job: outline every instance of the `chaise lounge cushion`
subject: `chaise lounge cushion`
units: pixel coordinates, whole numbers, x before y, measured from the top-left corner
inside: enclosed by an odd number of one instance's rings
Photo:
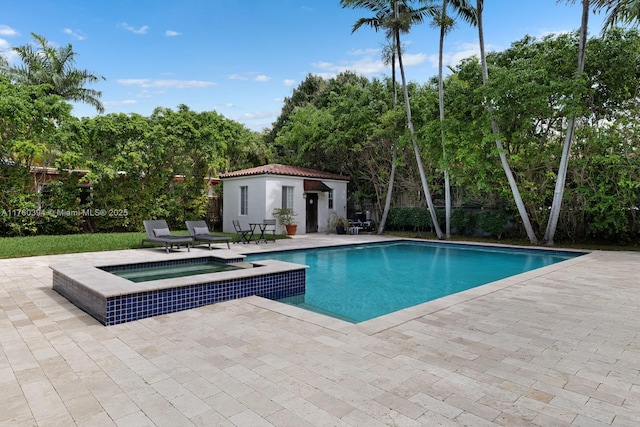
[[[143,223],[147,237],[142,239],[141,245],[144,247],[145,243],[150,243],[156,245],[164,245],[166,253],[169,253],[169,248],[175,245],[179,248],[180,245],[185,245],[190,252],[191,243],[194,241],[190,236],[178,235],[171,235],[170,230],[165,220],[144,220]]]
[[[204,220],[197,220],[195,221],[186,221],[185,224],[188,230],[191,237],[197,242],[206,242],[211,250],[211,242],[222,242],[226,243],[228,248],[230,248],[229,243],[231,237],[215,235],[211,234],[209,228]]]
[[[193,231],[194,235],[209,235],[210,233],[208,228],[206,227],[193,227]]]
[[[160,237],[169,236],[170,234],[170,230],[167,228],[162,228],[158,229],[155,229],[153,230],[155,238],[156,237]]]

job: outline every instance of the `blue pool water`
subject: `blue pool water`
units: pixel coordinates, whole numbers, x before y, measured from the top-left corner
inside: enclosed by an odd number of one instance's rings
[[[363,321],[521,273],[572,258],[583,254],[569,252],[510,249],[464,245],[415,242],[395,242],[380,244],[281,252],[249,256],[246,260],[251,261],[268,258],[308,265],[306,287],[306,293],[298,297],[287,298],[280,301],[356,323]]]

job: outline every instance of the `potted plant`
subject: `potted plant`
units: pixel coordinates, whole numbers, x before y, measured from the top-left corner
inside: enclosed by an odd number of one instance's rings
[[[346,234],[349,227],[349,221],[345,218],[341,216],[334,212],[332,212],[328,220],[329,224],[328,228],[336,228],[336,234]]]
[[[278,223],[286,229],[286,233],[291,236],[296,234],[297,225],[293,220],[297,213],[292,210],[294,209],[286,208],[276,208],[272,212]]]

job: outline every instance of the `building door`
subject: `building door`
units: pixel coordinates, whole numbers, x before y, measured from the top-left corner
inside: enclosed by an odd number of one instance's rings
[[[318,193],[306,193],[306,233],[314,233],[318,231]]]

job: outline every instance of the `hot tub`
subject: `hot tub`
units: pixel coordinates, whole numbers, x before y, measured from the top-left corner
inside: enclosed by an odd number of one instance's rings
[[[104,325],[111,325],[198,307],[219,302],[255,295],[271,299],[275,299],[304,294],[305,290],[305,266],[276,260],[264,260],[246,264],[243,256],[232,251],[216,251],[216,256],[198,256],[191,253],[173,253],[169,259],[164,254],[156,260],[132,263],[69,262],[63,265],[52,265],[53,275],[53,289]],[[204,265],[211,262],[224,264],[234,267],[230,270],[195,274],[179,277],[171,277],[135,282],[111,273],[117,271],[159,267]]]

